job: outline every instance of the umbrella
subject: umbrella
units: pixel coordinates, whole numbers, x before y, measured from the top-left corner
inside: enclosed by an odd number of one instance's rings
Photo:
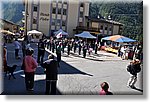
[[[90,32],[85,31],[80,34],[79,34],[74,35],[78,37],[87,38],[95,39],[97,38],[89,33]]]
[[[8,35],[16,35],[14,33],[6,30],[0,30],[0,34],[1,33]]]
[[[127,37],[119,35],[113,35],[115,36],[110,36],[102,38],[102,40],[108,40],[116,42],[136,42],[136,40],[131,39]]]
[[[66,35],[67,36],[69,34],[61,29],[59,30],[55,32],[54,31],[55,36],[56,36],[61,33],[63,37],[63,34],[65,36]]]
[[[27,32],[28,38],[29,41],[38,42],[39,42],[40,38],[41,40],[43,36],[43,33],[36,30],[32,30]]]
[[[28,31],[27,34],[28,35],[34,35],[32,34],[39,35],[43,35],[43,33],[36,30],[30,30],[32,31]]]

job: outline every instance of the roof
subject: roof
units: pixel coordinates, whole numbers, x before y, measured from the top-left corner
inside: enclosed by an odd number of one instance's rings
[[[124,25],[122,23],[111,20],[101,19],[96,18],[92,18],[88,16],[84,16],[89,20],[91,21],[98,22],[109,23],[113,24],[112,23],[116,25]]]
[[[14,23],[14,22],[3,19],[0,18],[0,20],[1,20],[8,23],[14,25],[18,25]]]

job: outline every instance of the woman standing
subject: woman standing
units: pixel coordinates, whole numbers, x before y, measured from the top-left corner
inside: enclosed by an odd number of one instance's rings
[[[26,55],[23,61],[24,65],[25,80],[26,88],[27,91],[33,91],[34,83],[34,76],[36,69],[38,65],[38,64],[34,58],[32,56],[34,52],[34,50],[32,48],[28,48],[26,54]]]

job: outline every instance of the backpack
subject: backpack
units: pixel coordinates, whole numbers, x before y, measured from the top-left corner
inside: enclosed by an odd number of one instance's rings
[[[138,74],[141,70],[141,67],[139,62],[138,64],[135,64],[134,66],[136,74],[137,72]]]
[[[130,72],[131,72],[131,64],[127,66],[127,71]]]
[[[136,65],[131,64],[127,66],[127,71],[131,73],[133,75],[139,73],[141,70],[140,63],[138,64],[134,64]]]

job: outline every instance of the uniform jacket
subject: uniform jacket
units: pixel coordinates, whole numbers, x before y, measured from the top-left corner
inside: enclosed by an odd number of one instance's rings
[[[46,69],[46,80],[57,80],[57,75],[58,71],[57,66],[58,66],[57,61],[53,59],[50,59],[46,61],[42,64],[42,67]]]

